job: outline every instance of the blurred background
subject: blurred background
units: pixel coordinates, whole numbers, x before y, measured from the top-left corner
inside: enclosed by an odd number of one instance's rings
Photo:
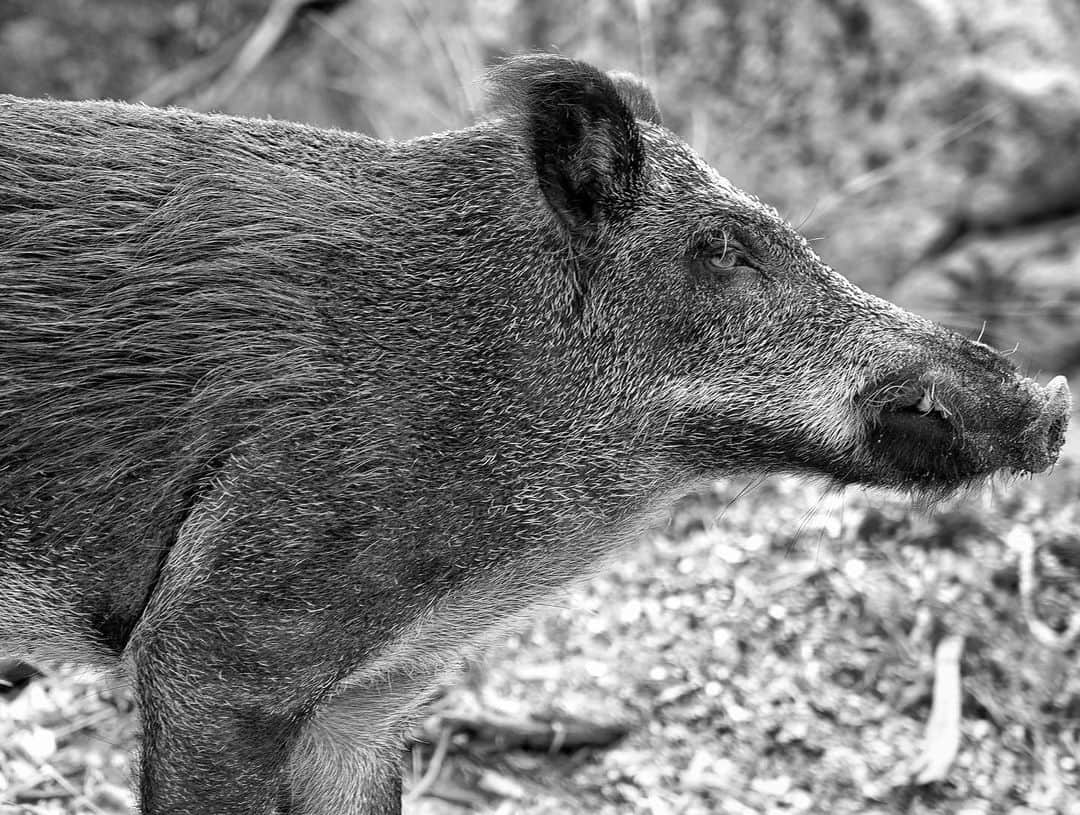
[[[669,526],[604,575],[553,606],[445,693],[405,759],[412,786],[409,812],[884,813],[1080,813],[1080,685],[1074,624],[1080,561],[1079,476],[1068,460],[1049,478],[1002,486],[927,514],[889,496],[829,491],[789,479],[718,485],[713,493],[682,502]],[[546,49],[642,75],[655,90],[667,123],[734,182],[777,207],[837,270],[873,292],[1007,351],[1033,375],[1080,374],[1080,5],[1072,0],[904,0],[890,4],[846,0],[479,0],[470,3],[427,0],[3,0],[0,4],[0,92],[67,99],[108,98],[296,120],[400,139],[465,125],[482,110],[484,68],[507,54]],[[0,813],[126,812],[134,721],[127,692],[116,678],[85,677],[63,666],[40,666],[47,676],[0,700]]]

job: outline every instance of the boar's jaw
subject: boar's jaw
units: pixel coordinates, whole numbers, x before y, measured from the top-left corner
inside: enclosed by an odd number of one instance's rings
[[[1065,377],[1055,377],[1045,389],[1032,381],[1019,377],[992,390],[976,391],[951,384],[947,379],[905,372],[869,388],[861,401],[868,424],[867,443],[879,481],[894,486],[934,490],[949,489],[999,471],[1018,473],[1040,473],[1055,463],[1063,441],[1070,414],[1071,398]]]

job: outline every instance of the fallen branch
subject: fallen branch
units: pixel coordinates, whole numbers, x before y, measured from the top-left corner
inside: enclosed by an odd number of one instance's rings
[[[625,736],[629,730],[628,725],[616,723],[600,723],[573,718],[550,721],[539,721],[532,718],[513,718],[485,712],[467,713],[446,712],[431,717],[415,739],[438,744],[443,733],[464,734],[471,748],[484,747],[497,751],[524,750],[549,753],[572,752],[585,747],[598,748],[608,747]]]

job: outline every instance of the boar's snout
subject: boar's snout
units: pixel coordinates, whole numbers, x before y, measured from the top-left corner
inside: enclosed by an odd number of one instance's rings
[[[1025,473],[1040,473],[1055,463],[1063,443],[1071,409],[1071,398],[1066,378],[1057,375],[1045,388],[1017,374],[1001,377],[1001,368],[973,379],[967,376],[954,377],[943,371],[901,372],[868,390],[865,403],[869,409],[869,444],[882,481],[893,485],[932,489],[951,488],[998,471]]]
[[[1071,410],[1071,397],[1067,381],[1064,376],[1057,376],[1050,381],[1044,391],[1045,402],[1038,416],[1031,421],[1024,435],[1027,441],[1028,456],[1020,469],[1033,473],[1042,472],[1054,464],[1063,444]]]

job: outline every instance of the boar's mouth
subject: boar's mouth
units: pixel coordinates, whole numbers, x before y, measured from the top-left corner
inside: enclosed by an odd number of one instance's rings
[[[946,377],[903,371],[866,389],[858,400],[865,420],[871,480],[893,486],[931,490],[948,490],[997,472],[1018,473],[1040,473],[1056,462],[1069,420],[1071,401],[1066,379],[1057,376],[1044,388],[1032,381],[1018,377],[1007,383],[995,382],[992,388],[951,383]]]

